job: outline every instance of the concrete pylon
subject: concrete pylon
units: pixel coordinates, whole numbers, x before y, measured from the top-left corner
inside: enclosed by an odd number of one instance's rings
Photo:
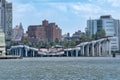
[[[111,43],[109,39],[108,44],[108,53],[110,57],[111,54]]]
[[[80,50],[76,49],[76,57],[78,57],[78,51]]]
[[[89,56],[89,45],[87,45],[87,56]]]
[[[101,42],[99,42],[99,44],[98,55],[101,56]]]
[[[94,43],[92,43],[92,56],[95,56],[94,51]]]
[[[84,56],[84,44],[82,47],[82,56]]]
[[[26,48],[25,51],[25,57],[28,57],[27,50]]]
[[[97,56],[100,56],[101,50],[101,43],[100,45],[98,41],[97,46]]]

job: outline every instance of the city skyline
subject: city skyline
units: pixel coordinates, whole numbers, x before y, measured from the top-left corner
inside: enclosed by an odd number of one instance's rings
[[[28,0],[8,0],[8,2],[12,2],[13,4],[13,27],[17,24],[21,22],[23,23],[23,26],[26,32],[28,26],[30,25],[41,24],[41,21],[45,19],[50,20],[48,21],[57,23],[62,30],[62,34],[64,34],[68,32],[70,32],[70,34],[72,34],[76,31],[79,30],[84,31],[87,26],[87,21],[90,17],[94,19],[99,18],[100,15],[112,15],[114,18],[119,19],[120,17],[119,13],[118,12],[120,11],[119,8],[120,1],[118,0],[102,0],[102,3],[101,0],[74,0],[76,1],[71,0],[67,1],[63,0],[36,0],[32,1]]]

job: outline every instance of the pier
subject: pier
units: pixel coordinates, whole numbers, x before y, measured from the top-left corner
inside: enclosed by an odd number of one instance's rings
[[[76,48],[73,48],[65,49],[65,54],[68,58],[69,56],[76,57],[80,57],[78,56],[85,57],[100,57],[111,56],[112,55],[111,52],[111,47],[110,43],[111,37],[109,38],[105,38],[101,39],[88,42],[84,42],[79,44],[79,45],[76,46]]]
[[[0,59],[22,59],[22,57],[20,56],[0,56]]]
[[[42,51],[39,50],[39,49],[31,47],[24,45],[22,45],[12,46],[9,51],[8,55],[12,55],[24,57],[102,57],[109,56],[113,55],[111,53],[111,47],[110,42],[111,38],[101,38],[103,39],[96,40],[89,42],[84,42],[80,44],[73,48],[69,48],[65,49],[60,52],[52,52],[46,51],[48,52]]]

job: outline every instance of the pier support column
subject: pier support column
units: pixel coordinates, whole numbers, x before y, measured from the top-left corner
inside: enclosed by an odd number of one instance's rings
[[[104,51],[104,56],[106,56],[106,43],[105,41],[103,45],[104,47],[103,46]]]
[[[15,51],[14,55],[18,54],[17,53],[17,49],[15,49]]]
[[[27,50],[26,48],[25,51],[25,57],[28,57]]]
[[[17,47],[16,52],[17,52],[16,55],[19,55],[19,49]]]
[[[19,49],[20,55],[21,56],[22,56],[22,52],[21,48]]]
[[[33,51],[33,58],[35,55],[35,51]]]
[[[89,56],[89,45],[87,45],[87,56]]]
[[[71,57],[73,57],[73,50],[70,50]]]
[[[111,43],[109,39],[108,43],[108,47],[109,57],[111,54]]]
[[[82,47],[82,56],[84,56],[84,44]]]
[[[105,49],[106,49],[105,46],[105,42],[103,42],[102,45],[102,56],[106,56]]]
[[[14,55],[18,54],[17,53],[17,49],[15,49],[15,54]]]
[[[109,42],[105,41],[105,56],[108,56],[108,43]]]
[[[97,43],[96,48],[97,46],[97,50],[96,53],[97,51],[97,56],[99,56],[99,43]]]
[[[67,54],[67,58],[69,55],[68,54],[68,50],[66,52]]]
[[[98,55],[101,56],[101,42],[99,42],[98,46],[99,44]]]
[[[104,47],[102,42],[101,46],[102,50],[101,52],[101,56],[103,56],[104,51]]]
[[[11,54],[15,55],[15,49],[13,49],[13,53]]]
[[[76,57],[78,57],[78,48],[76,51]]]
[[[94,56],[94,43],[92,43],[92,56]]]
[[[18,49],[16,47],[15,51],[15,55],[18,55]]]

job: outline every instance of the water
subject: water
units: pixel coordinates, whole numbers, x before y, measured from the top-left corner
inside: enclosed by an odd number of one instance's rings
[[[0,80],[120,80],[120,57],[113,58],[111,57],[91,57],[83,57],[73,58],[75,57],[69,58],[63,58],[59,57],[54,58],[50,57],[52,58],[29,58],[13,60],[0,60]]]

